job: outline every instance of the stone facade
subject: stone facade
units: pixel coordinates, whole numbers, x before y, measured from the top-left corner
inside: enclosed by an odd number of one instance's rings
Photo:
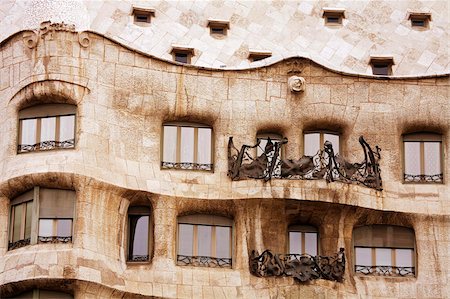
[[[175,64],[132,50],[129,42],[122,44],[96,32],[80,33],[68,31],[54,31],[44,36],[37,34],[36,45],[28,43],[30,36],[21,31],[5,39],[0,46],[0,286],[0,297],[14,295],[30,288],[47,288],[69,292],[77,298],[133,298],[137,297],[198,298],[450,298],[450,228],[449,169],[450,84],[448,74],[403,78],[385,78],[337,73],[307,58],[290,58],[257,69],[225,70]],[[380,166],[383,183],[383,191],[352,184],[319,180],[232,180],[227,176],[228,166],[227,148],[229,136],[233,136],[236,145],[254,144],[258,132],[277,132],[289,139],[284,156],[298,159],[303,153],[303,132],[318,128],[340,132],[341,153],[351,161],[359,161],[364,157],[357,139],[362,134],[368,142],[381,148]],[[10,201],[34,186],[76,190],[76,213],[72,243],[66,244],[36,244],[8,251]],[[334,255],[342,246],[348,262],[343,282],[316,280],[301,284],[290,277],[256,277],[250,274],[249,255],[252,250],[287,253],[287,226],[299,221],[310,223],[318,228],[320,237],[319,250],[322,255]],[[373,224],[399,225],[414,228],[416,242],[416,275],[412,277],[362,276],[354,273],[354,258],[352,232],[355,226]],[[194,213],[215,214],[234,219],[233,267],[229,269],[183,266],[176,266],[177,216]],[[18,126],[18,111],[26,107],[49,102],[77,105],[75,149],[17,154]],[[213,127],[213,172],[160,169],[162,124],[168,121],[181,121],[203,123]],[[443,182],[438,184],[412,184],[403,182],[402,157],[402,134],[417,131],[432,131],[442,134],[443,161]],[[153,240],[149,263],[126,263],[126,226],[128,205],[143,201],[150,204]],[[304,78],[304,91],[291,93],[289,78],[294,74]],[[315,12],[314,6],[307,11]]]

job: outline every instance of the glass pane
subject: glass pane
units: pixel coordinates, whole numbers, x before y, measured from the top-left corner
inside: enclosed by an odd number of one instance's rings
[[[178,255],[193,256],[193,225],[185,224],[179,224],[179,235],[178,240],[179,242],[178,247]]]
[[[38,235],[40,236],[47,237],[53,236],[55,235],[53,231],[53,219],[40,219],[39,222],[39,231]]]
[[[420,175],[420,142],[404,142],[405,160],[405,174],[414,175]]]
[[[355,264],[359,266],[372,266],[372,255],[371,253],[372,249],[370,248],[355,247]]]
[[[212,228],[211,226],[207,226],[199,225],[198,227],[197,225],[198,233],[198,256],[206,256],[211,257],[212,255],[211,247],[212,241]]]
[[[56,123],[56,117],[51,117],[47,118],[42,118],[41,121],[41,142],[48,141],[55,141]]]
[[[68,237],[72,236],[72,219],[58,219],[57,222],[57,236],[62,237]]]
[[[335,155],[339,153],[339,145],[340,147],[339,140],[339,135],[333,134],[324,134],[324,142],[327,141],[331,142],[333,147],[334,153]]]
[[[425,175],[433,175],[440,174],[441,172],[441,157],[440,153],[441,143],[439,142],[425,142],[424,145],[424,160],[425,164],[424,167]]]
[[[30,238],[31,234],[32,216],[32,206],[33,202],[31,201],[26,203],[26,212],[25,235],[25,239]]]
[[[177,127],[173,126],[164,126],[163,155],[163,162],[171,162],[175,163],[176,161],[176,157],[177,131]]]
[[[264,150],[268,141],[266,138],[258,138],[260,139],[260,143],[258,147],[257,148],[257,156],[259,156],[263,154],[264,152]]]
[[[309,156],[314,156],[319,151],[321,147],[320,142],[320,134],[318,133],[309,133],[304,135],[304,155]]]
[[[60,142],[69,140],[74,139],[75,121],[75,117],[74,115],[70,115],[68,116],[61,116],[60,119]]]
[[[181,151],[180,162],[194,163],[194,128],[190,127],[182,127],[181,130]]]
[[[23,204],[18,205],[14,206],[14,214],[13,233],[13,240],[11,241],[15,242],[22,239],[21,232],[22,213],[23,209]]]
[[[375,252],[376,254],[376,265],[379,266],[392,266],[392,249],[388,248],[376,248]]]
[[[28,119],[24,120],[21,120],[22,125],[21,140],[21,145],[32,145],[36,144],[36,128],[37,120],[35,119]]]
[[[302,249],[301,251],[302,246],[301,242],[302,242],[301,236],[301,232],[289,232],[289,253],[292,254],[302,254]]]
[[[415,252],[411,249],[397,249],[395,250],[396,256],[396,266],[399,267],[413,267],[413,252]]]
[[[211,129],[209,128],[198,128],[198,159],[197,163],[202,164],[211,164]]]
[[[231,258],[231,227],[216,227],[216,257],[219,258]]]
[[[138,218],[136,224],[131,233],[133,234],[133,249],[131,253],[133,255],[148,255],[148,246],[149,234],[148,230],[149,224],[149,216],[131,216],[137,218]]]
[[[305,235],[305,253],[310,254],[308,255],[316,256],[317,254],[317,233],[304,233]]]

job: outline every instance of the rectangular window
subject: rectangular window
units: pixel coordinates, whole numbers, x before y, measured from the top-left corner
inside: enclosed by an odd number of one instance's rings
[[[372,68],[372,71],[373,75],[377,75],[388,76],[392,75],[392,66],[394,65],[394,61],[393,57],[389,56],[371,56],[370,60],[370,64]]]
[[[334,153],[336,156],[340,151],[340,138],[339,134],[335,133],[319,132],[304,133],[304,156],[313,156],[319,153],[324,147],[325,142],[328,141],[332,144]]]
[[[8,246],[9,250],[24,246],[30,244],[31,235],[32,217],[32,212],[33,202],[32,200],[23,202],[11,206],[10,233],[9,244]]]
[[[318,235],[317,230],[315,227],[307,225],[295,225],[289,227],[289,254],[308,254],[314,256],[318,256]]]
[[[193,170],[212,170],[212,128],[196,126],[170,125],[164,125],[163,130],[164,134],[163,139],[162,160],[161,165],[162,168],[186,169]]]

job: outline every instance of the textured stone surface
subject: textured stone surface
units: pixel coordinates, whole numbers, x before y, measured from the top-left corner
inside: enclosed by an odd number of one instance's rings
[[[393,73],[397,76],[450,73],[450,63],[448,51],[449,29],[449,3],[445,1],[380,1],[332,1],[327,3],[318,1],[213,1],[195,0],[134,2],[130,1],[80,0],[53,1],[49,0],[3,0],[0,6],[0,41],[20,30],[38,28],[42,21],[64,22],[76,25],[79,30],[89,29],[107,36],[134,49],[171,61],[172,43],[195,48],[195,55],[192,60],[193,65],[220,68],[245,68],[270,64],[287,57],[301,56],[308,57],[332,69],[359,74],[371,74],[372,70],[369,65],[370,55],[389,55],[394,57]],[[132,4],[155,9],[155,15],[148,26],[136,26],[131,15]],[[345,16],[342,26],[325,26],[322,11],[323,7],[345,8]],[[210,35],[207,23],[210,18],[230,21],[230,29],[226,38],[218,39]],[[411,12],[431,12],[432,19],[428,30],[417,30],[412,27],[407,15]],[[250,63],[247,59],[250,49],[273,52],[273,56],[262,61]]]
[[[403,297],[414,298],[448,298],[449,270],[450,215],[448,167],[444,167],[444,183],[431,185],[403,184],[402,179],[401,134],[417,130],[433,130],[443,134],[444,154],[449,148],[449,76],[423,79],[401,79],[385,80],[338,74],[306,59],[297,59],[304,66],[301,75],[306,80],[304,93],[290,93],[288,85],[292,59],[262,69],[241,71],[214,71],[174,65],[130,51],[101,36],[90,33],[91,46],[81,49],[75,33],[56,32],[52,38],[41,40],[35,49],[24,48],[21,34],[14,36],[0,47],[0,170],[0,289],[13,293],[21,288],[45,285],[52,281],[70,280],[75,282],[71,289],[76,298],[127,298],[139,293],[145,296],[207,298],[315,298]],[[248,253],[253,249],[286,252],[286,227],[296,222],[307,222],[318,226],[321,235],[320,250],[325,255],[336,253],[339,247],[345,247],[350,270],[353,262],[351,231],[355,225],[380,223],[413,227],[416,234],[418,273],[417,278],[358,277],[348,270],[343,284],[321,280],[302,286],[290,278],[264,279],[251,276],[248,267]],[[354,162],[363,159],[358,137],[363,134],[369,143],[382,147],[381,172],[385,190],[377,191],[360,186],[319,181],[275,180],[267,183],[251,180],[232,182],[226,175],[228,165],[226,148],[229,136],[234,136],[236,144],[253,144],[258,132],[265,130],[278,132],[289,139],[285,157],[297,157],[303,153],[303,132],[314,129],[336,130],[342,134],[342,154]],[[35,185],[75,189],[77,196],[74,240],[72,244],[40,244],[7,251],[9,200]],[[176,216],[189,213],[213,213],[233,218],[235,231],[233,269],[214,269],[176,266]],[[77,143],[75,149],[23,154],[16,154],[17,132],[17,111],[26,106],[52,101],[77,104]],[[160,170],[160,141],[162,122],[174,120],[199,122],[212,125],[214,133],[214,172]],[[125,263],[125,235],[126,211],[130,201],[144,201],[152,206],[154,241],[150,264],[132,265]],[[445,153],[443,165],[450,165]]]

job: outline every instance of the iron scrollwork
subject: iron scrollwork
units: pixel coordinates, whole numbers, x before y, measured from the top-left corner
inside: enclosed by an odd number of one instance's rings
[[[181,163],[175,162],[166,162],[162,161],[161,163],[161,167],[165,169],[173,169],[192,170],[202,170],[211,171],[213,168],[213,164],[202,164],[198,163],[182,162]]]
[[[26,238],[26,239],[19,240],[14,242],[9,242],[8,245],[8,250],[12,250],[15,249],[29,245],[30,245],[30,238]]]
[[[227,268],[231,268],[232,264],[232,259],[230,258],[219,258],[203,256],[192,256],[178,255],[177,258],[177,264],[183,266],[187,266],[191,265],[191,266],[214,267]]]
[[[328,280],[342,282],[345,274],[345,258],[344,249],[340,247],[340,251],[334,256],[313,256],[306,254],[275,254],[269,250],[265,250],[260,256],[257,251],[253,250],[250,256],[250,270],[252,274],[259,277],[282,276],[291,276],[300,282],[304,282],[316,279],[326,279]]]
[[[418,175],[408,174],[404,174],[404,181],[407,182],[415,182],[434,183],[442,183],[443,181],[443,175],[441,172],[440,174],[430,175]]]
[[[75,144],[75,140],[73,139],[68,139],[70,140],[60,141],[44,141],[33,145],[21,144],[18,145],[18,153],[22,153],[40,150],[64,149],[67,148],[74,148]]]
[[[228,175],[233,180],[238,180],[247,178],[260,179],[268,181],[273,178],[290,179],[325,179],[329,182],[338,181],[363,185],[378,190],[382,190],[382,183],[378,161],[381,158],[380,149],[377,145],[374,152],[362,136],[358,139],[364,151],[364,160],[360,163],[351,163],[342,158],[339,154],[335,154],[331,142],[327,141],[324,144],[324,149],[319,151],[313,156],[304,156],[297,160],[280,158],[281,148],[288,142],[286,138],[279,141],[273,141],[269,137],[261,155],[254,159],[251,150],[260,146],[260,139],[255,146],[243,145],[239,151],[234,145],[232,136],[229,138],[228,147]]]
[[[355,272],[358,273],[366,275],[392,276],[415,276],[415,268],[413,267],[408,267],[386,266],[366,266],[356,265],[355,268]]]
[[[72,237],[70,236],[38,236],[38,239],[39,243],[68,243],[72,241]]]
[[[133,262],[144,262],[149,261],[149,255],[133,255],[131,256],[130,256],[128,261]]]

